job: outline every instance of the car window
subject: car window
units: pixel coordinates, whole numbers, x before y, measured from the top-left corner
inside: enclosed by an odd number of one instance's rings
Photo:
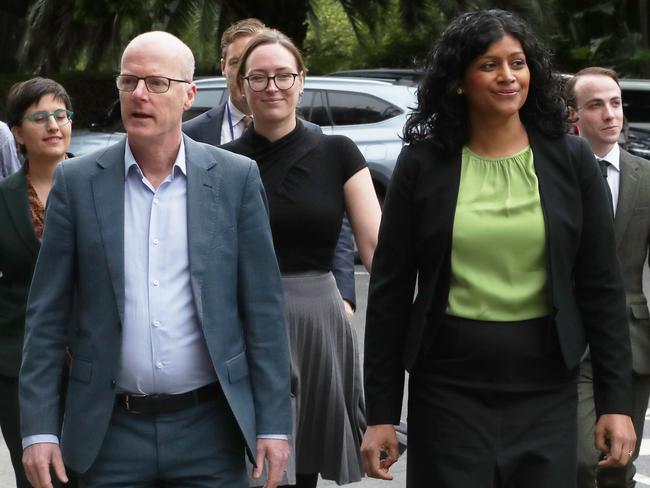
[[[622,93],[624,113],[629,122],[648,122],[650,118],[650,91],[640,90],[626,90]]]
[[[354,125],[380,122],[396,116],[402,113],[401,109],[384,100],[365,94],[332,91],[328,91],[327,94],[331,116],[335,125]]]
[[[227,94],[226,93],[226,87],[222,88],[200,88],[197,92],[191,111],[198,111],[197,115],[206,111],[226,101]]]
[[[320,126],[331,126],[332,124],[325,101],[324,93],[319,90],[312,90],[306,89],[303,94],[299,108],[299,115],[303,117],[304,119]]]

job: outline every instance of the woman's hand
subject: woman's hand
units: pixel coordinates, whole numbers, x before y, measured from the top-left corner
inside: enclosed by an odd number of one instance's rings
[[[604,454],[604,458],[597,464],[601,467],[617,467],[626,465],[630,460],[636,446],[636,436],[630,416],[619,414],[604,414],[599,417],[596,425],[595,436],[595,447]]]

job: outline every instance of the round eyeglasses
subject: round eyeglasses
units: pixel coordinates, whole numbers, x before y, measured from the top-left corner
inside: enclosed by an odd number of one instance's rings
[[[158,94],[167,92],[169,90],[171,82],[186,83],[191,83],[191,81],[182,80],[159,76],[138,77],[133,75],[121,75],[116,76],[116,85],[118,90],[126,92],[133,92],[137,87],[140,80],[144,80],[148,92]]]
[[[33,123],[39,125],[48,125],[50,117],[53,117],[58,126],[63,126],[67,124],[71,121],[74,114],[72,111],[65,109],[58,109],[53,112],[41,111],[36,111],[24,116],[22,120],[28,120]]]
[[[262,74],[253,74],[241,78],[247,81],[251,90],[258,92],[264,91],[268,86],[269,83],[272,79],[276,87],[280,90],[288,90],[293,87],[295,80],[299,75],[298,73],[278,73],[273,76],[270,76]]]

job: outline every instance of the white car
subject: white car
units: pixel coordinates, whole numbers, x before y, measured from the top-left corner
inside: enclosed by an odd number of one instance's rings
[[[307,77],[300,107],[300,116],[320,126],[324,133],[345,135],[354,141],[367,161],[378,196],[382,201],[402,145],[401,135],[409,110],[416,104],[415,87],[397,85],[389,82],[356,78],[328,77]],[[69,152],[78,156],[121,140],[125,136],[120,121],[119,103],[115,102],[105,122],[93,125],[90,130],[74,130]],[[222,77],[196,79],[197,95],[192,108],[183,117],[188,120],[227,100],[226,80]]]

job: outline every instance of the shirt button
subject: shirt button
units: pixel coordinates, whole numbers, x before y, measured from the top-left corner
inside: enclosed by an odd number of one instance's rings
[[[154,327],[159,327],[160,325],[160,321],[156,320],[154,320],[153,323],[152,323]]]
[[[159,280],[155,279],[153,281],[153,285],[155,286],[159,286],[160,283]]]
[[[162,369],[163,367],[163,363],[161,361],[157,361],[155,365],[157,369]]]
[[[154,198],[153,201],[153,203],[157,205],[159,203],[159,199],[158,198]]]
[[[153,243],[154,245],[158,245],[159,244],[159,240],[157,239],[153,239]]]

